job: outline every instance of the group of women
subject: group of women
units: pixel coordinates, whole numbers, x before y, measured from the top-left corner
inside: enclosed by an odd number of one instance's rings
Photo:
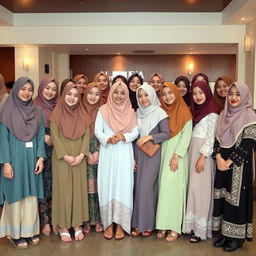
[[[161,74],[156,73],[151,76],[148,84],[137,74],[133,74],[128,80],[122,76],[114,77],[111,87],[107,74],[98,73],[90,84],[84,74],[77,75],[72,79],[67,79],[62,82],[60,89],[56,80],[48,77],[42,80],[38,88],[38,96],[32,100],[35,88],[32,80],[24,76],[17,80],[9,96],[5,93],[3,77],[0,75],[0,139],[1,143],[0,150],[1,175],[0,182],[0,203],[3,207],[0,223],[0,237],[8,237],[15,247],[22,249],[27,248],[29,243],[34,245],[40,242],[40,227],[43,234],[48,235],[52,232],[60,235],[62,241],[67,242],[73,241],[70,232],[72,227],[75,240],[82,240],[85,234],[89,234],[93,225],[96,232],[103,232],[106,239],[123,239],[126,233],[134,237],[150,237],[155,229],[159,239],[163,238],[168,242],[173,242],[183,233],[188,235],[190,243],[197,243],[212,237],[212,231],[221,233],[220,238],[213,245],[226,251],[234,251],[241,247],[245,240],[252,240],[252,184],[254,176],[253,151],[256,139],[256,116],[252,108],[251,96],[247,85],[237,82],[233,82],[227,77],[221,76],[216,81],[213,95],[211,91],[208,78],[205,74],[199,73],[193,77],[191,84],[187,77],[179,76],[174,83],[166,82]]]

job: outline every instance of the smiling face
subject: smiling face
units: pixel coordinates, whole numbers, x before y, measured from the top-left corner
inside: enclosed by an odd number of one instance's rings
[[[170,106],[174,103],[176,99],[175,95],[169,87],[165,86],[163,89],[162,94],[162,98],[164,102],[165,103],[169,106]]]
[[[49,101],[53,99],[56,96],[57,92],[57,86],[55,82],[52,81],[48,83],[44,88],[42,92],[43,97],[47,100]]]
[[[122,104],[125,100],[126,98],[125,91],[120,84],[119,86],[117,86],[115,90],[113,92],[112,97],[113,101],[117,104]]]
[[[154,76],[153,76],[150,82],[150,84],[155,90],[157,92],[159,91],[162,84],[161,79],[156,75]]]
[[[241,103],[241,95],[236,86],[234,84],[229,91],[227,96],[228,100],[228,104],[233,107],[238,107]]]
[[[87,95],[87,99],[89,103],[89,104],[93,105],[99,102],[100,100],[100,93],[99,88],[95,86],[96,87],[92,87],[90,91],[89,91]]]
[[[200,89],[202,88],[196,87],[194,87],[193,90],[192,97],[193,95],[193,100],[196,104],[200,105],[204,103],[206,101],[206,97],[204,92]]]
[[[216,88],[216,92],[220,97],[224,98],[228,95],[227,94],[229,87],[224,81],[225,80],[219,80],[217,83]]]
[[[188,91],[187,87],[184,81],[181,80],[176,86],[177,86],[178,90],[179,90],[182,97],[186,95]]]
[[[80,92],[80,93],[84,93],[85,89],[87,85],[87,82],[85,78],[83,77],[81,77],[77,82],[76,84],[78,89]]]
[[[32,85],[28,82],[24,84],[21,88],[18,93],[18,97],[21,101],[26,102],[27,102],[32,99],[33,93],[33,89]]]
[[[100,75],[97,79],[96,81],[97,85],[99,85],[101,89],[101,90],[105,90],[108,86],[108,80],[104,75]]]
[[[143,107],[147,107],[151,105],[151,103],[150,98],[148,94],[145,90],[141,89],[138,92],[138,100],[139,104],[143,106]]]
[[[135,76],[134,76],[132,80],[130,81],[129,85],[129,89],[134,92],[136,92],[137,89],[141,84],[139,77]]]
[[[78,92],[77,88],[72,88],[72,89],[68,91],[68,92],[65,96],[64,100],[66,104],[70,107],[75,106],[77,104],[78,100],[79,99]]]

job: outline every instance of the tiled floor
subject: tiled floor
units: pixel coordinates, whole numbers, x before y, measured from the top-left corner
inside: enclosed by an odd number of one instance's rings
[[[42,235],[40,244],[36,246],[31,246],[25,250],[18,250],[14,248],[6,238],[0,239],[0,256],[17,256],[15,255],[24,256],[22,255],[31,256],[64,256],[68,255],[73,256],[83,255],[94,256],[116,256],[114,255],[123,256],[129,255],[138,256],[142,255],[149,256],[187,256],[185,255],[194,256],[211,256],[230,255],[231,253],[224,253],[221,249],[217,249],[212,246],[213,240],[209,240],[195,244],[188,243],[188,238],[184,237],[180,237],[176,242],[170,243],[157,239],[155,235],[149,238],[134,238],[127,236],[121,241],[112,240],[108,241],[103,238],[103,233],[99,234],[94,231],[82,241],[74,241],[70,243],[64,243],[60,241],[59,237],[52,235],[48,237]],[[247,256],[256,256],[256,242],[252,242],[246,242],[243,248],[233,252],[232,255]],[[256,202],[254,202],[254,213],[256,210]],[[254,229],[254,237],[256,241],[256,234]],[[254,223],[256,223],[256,218],[254,214]]]

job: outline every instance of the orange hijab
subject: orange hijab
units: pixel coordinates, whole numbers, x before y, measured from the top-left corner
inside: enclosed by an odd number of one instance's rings
[[[75,84],[73,83],[68,83],[64,89],[62,95],[53,111],[51,116],[49,120],[52,122],[56,123],[64,137],[69,138],[67,139],[75,140],[83,136],[86,132],[86,130],[89,125],[89,118],[84,108],[80,103],[81,99],[81,95],[78,91],[78,97],[79,97],[78,101],[75,105],[71,107],[66,104],[65,101],[65,97],[68,92],[73,88],[77,88]]]
[[[171,83],[166,83],[161,86],[160,91],[160,98],[161,106],[166,112],[169,117],[169,126],[171,137],[171,138],[177,135],[183,128],[187,121],[192,120],[192,115],[184,100],[175,84]],[[163,87],[167,87],[171,89],[171,90],[174,94],[176,98],[175,102],[171,105],[167,105],[163,100]]]

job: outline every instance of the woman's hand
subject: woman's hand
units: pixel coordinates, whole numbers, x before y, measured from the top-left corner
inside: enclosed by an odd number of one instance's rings
[[[139,148],[143,146],[147,141],[153,140],[153,139],[152,135],[146,135],[148,136],[144,136],[138,139],[136,145],[137,143],[137,145]]]
[[[71,165],[70,163],[71,166],[76,166],[80,165],[80,164],[84,158],[85,155],[82,153],[77,156],[76,156],[74,161]]]
[[[201,154],[197,161],[196,166],[196,171],[197,173],[201,173],[204,169],[205,163],[205,159],[206,157],[202,154]]]
[[[125,138],[123,134],[116,134],[112,137],[114,137],[119,141],[117,142],[121,141],[125,141]]]
[[[229,169],[229,168],[226,163],[226,161],[222,158],[220,154],[218,154],[220,153],[216,154],[216,162],[218,170],[223,171],[225,171]]]
[[[134,163],[134,172],[136,172],[138,168],[138,166],[135,160]]]
[[[45,142],[48,146],[52,146],[53,144],[52,143],[51,136],[46,134],[45,137],[44,142],[45,140]]]
[[[174,173],[178,168],[179,156],[176,154],[174,154],[171,159],[169,165],[170,167],[170,171],[171,169]]]
[[[66,155],[62,158],[70,165],[75,161],[75,157]]]
[[[120,141],[115,137],[115,135],[111,137],[110,137],[107,142],[107,143],[112,144],[116,144]]]
[[[99,152],[97,151],[92,154],[92,155],[94,163],[94,165],[97,165],[99,160]]]
[[[10,163],[4,163],[3,168],[4,166],[3,170],[3,174],[5,178],[13,180],[12,179],[14,178],[14,174],[13,169]]]
[[[35,174],[38,174],[36,175],[40,174],[43,170],[44,164],[43,165],[44,160],[41,156],[40,159],[39,157],[36,163],[35,170],[35,172],[34,170]]]
[[[95,164],[94,161],[93,154],[92,154],[89,152],[88,156],[87,161],[89,165],[94,165]]]

